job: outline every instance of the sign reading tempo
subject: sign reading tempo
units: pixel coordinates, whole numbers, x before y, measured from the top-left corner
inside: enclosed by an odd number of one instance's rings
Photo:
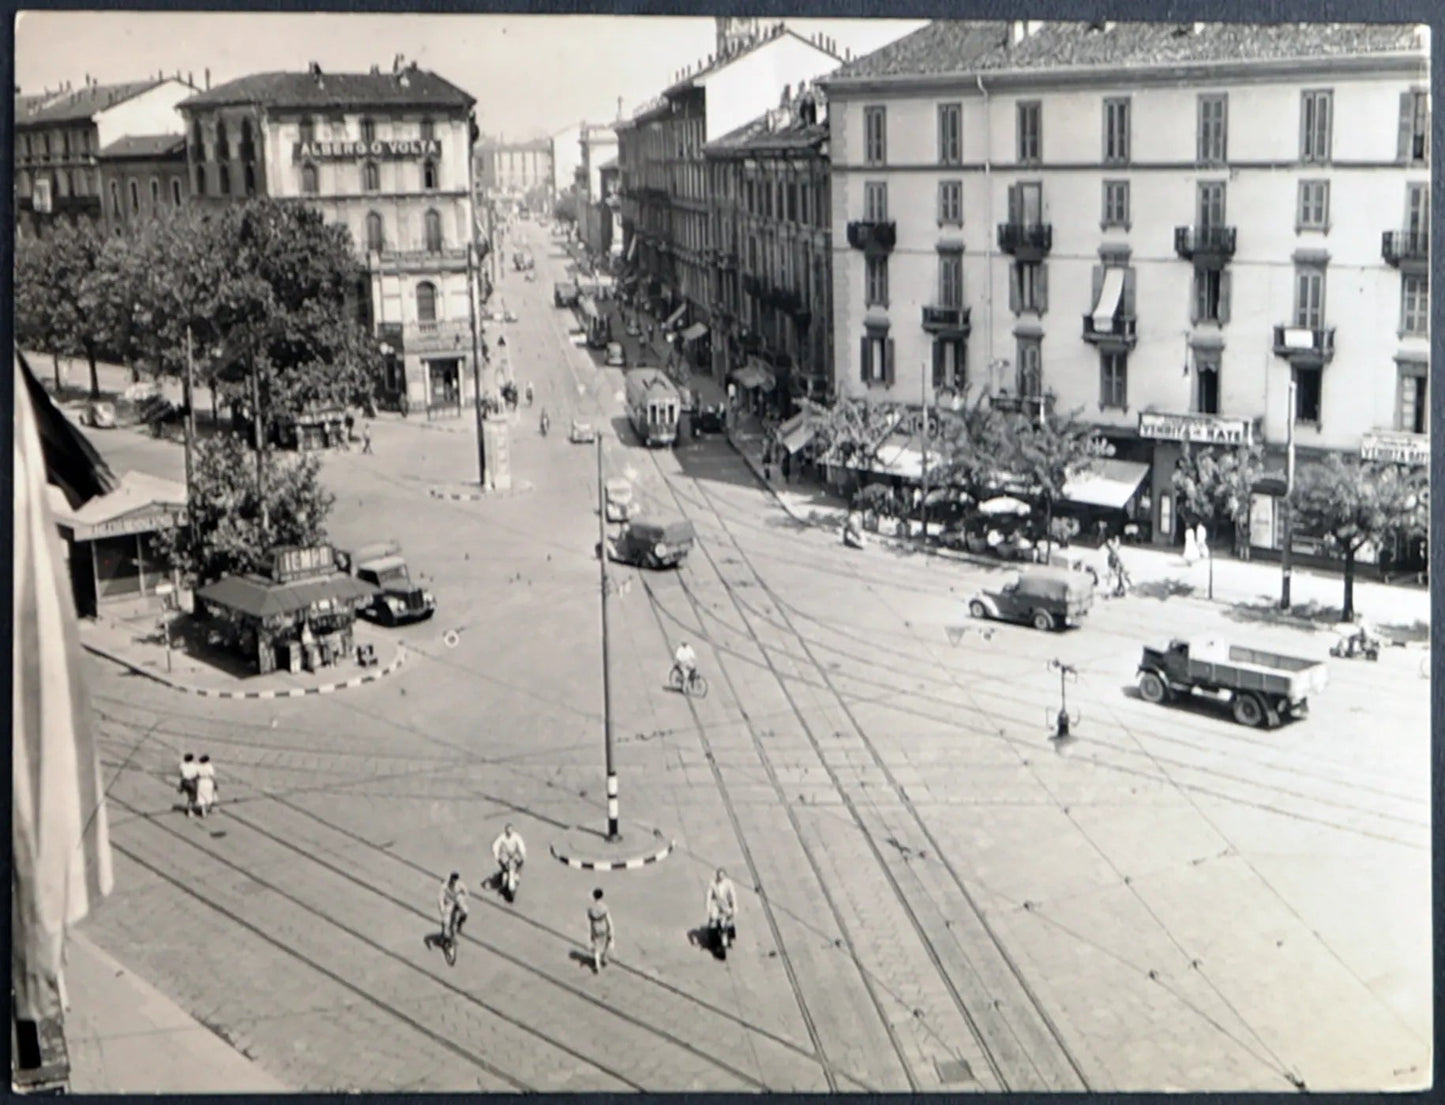
[[[1199,414],[1169,414],[1141,412],[1139,416],[1138,436],[1145,438],[1229,445],[1247,445],[1252,441],[1253,424],[1249,420],[1220,418],[1215,416]]]
[[[293,160],[356,160],[360,159],[407,160],[428,157],[441,157],[441,141],[437,139],[391,139],[368,142],[343,140],[335,141],[318,141],[293,144]]]

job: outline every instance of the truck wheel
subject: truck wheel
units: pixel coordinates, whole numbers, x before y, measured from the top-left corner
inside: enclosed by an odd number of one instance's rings
[[[981,600],[975,599],[970,602],[969,607],[969,612],[972,617],[981,619],[987,617],[987,609],[985,605]]]
[[[1250,727],[1259,727],[1264,721],[1264,709],[1260,701],[1255,695],[1248,693],[1238,693],[1233,696],[1232,703],[1232,714],[1237,723]]]
[[[1153,704],[1161,704],[1167,701],[1170,696],[1169,688],[1164,681],[1156,672],[1146,671],[1139,676],[1139,688],[1141,696],[1147,701]]]
[[[1046,611],[1042,610],[1034,611],[1032,619],[1032,624],[1035,629],[1041,631],[1047,631],[1054,628],[1054,619],[1052,615]]]

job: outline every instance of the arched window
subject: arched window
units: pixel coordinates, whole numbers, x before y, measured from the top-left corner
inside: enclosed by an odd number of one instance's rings
[[[198,160],[205,160],[205,154],[204,135],[202,125],[198,119],[193,126],[193,134],[192,138],[195,149],[195,158]]]
[[[369,212],[366,218],[366,233],[367,247],[369,251],[381,251],[384,247],[384,223],[381,215],[376,212]]]
[[[217,160],[229,160],[230,154],[226,125],[223,120],[218,119],[216,125],[216,136],[215,140]]]
[[[182,194],[182,186],[180,180],[176,178],[172,178],[171,183],[172,199],[173,205],[178,207],[183,203]]]
[[[160,183],[158,178],[152,178],[150,181],[150,196],[151,208],[153,212],[160,208]]]
[[[376,191],[380,189],[379,174],[379,166],[374,162],[366,162],[363,168],[364,184],[364,190],[369,191]]]
[[[443,242],[441,220],[440,214],[435,210],[427,210],[424,219],[425,247],[428,252],[437,253],[441,251]]]
[[[319,190],[317,169],[314,164],[307,163],[302,166],[302,191],[306,194],[317,194]]]
[[[230,165],[222,163],[219,167],[219,185],[221,194],[228,195],[231,193],[231,182]]]
[[[370,144],[376,140],[376,127],[374,119],[366,117],[361,120],[361,138],[363,142]]]
[[[244,168],[245,195],[250,196],[254,196],[256,192],[255,170],[253,164],[247,163]]]
[[[437,167],[434,161],[428,160],[423,163],[423,186],[425,190],[435,190],[438,186],[438,180]]]
[[[119,217],[122,213],[119,186],[118,182],[111,180],[109,189],[113,216]]]
[[[131,210],[133,214],[138,214],[140,210],[140,194],[137,181],[131,180],[129,183],[129,197]]]
[[[196,165],[196,194],[203,197],[206,193],[206,180],[205,167],[202,165]]]
[[[436,321],[436,286],[429,282],[420,282],[416,288],[417,316],[419,322],[427,322]]]

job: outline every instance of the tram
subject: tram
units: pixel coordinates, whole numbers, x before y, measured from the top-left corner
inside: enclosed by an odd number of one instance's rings
[[[660,369],[639,369],[629,373],[626,382],[627,413],[631,425],[640,440],[648,447],[671,445],[676,441],[678,424],[683,405],[682,393]]]

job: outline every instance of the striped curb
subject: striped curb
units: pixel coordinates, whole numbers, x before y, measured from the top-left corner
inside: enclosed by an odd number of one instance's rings
[[[454,492],[432,488],[428,491],[432,498],[445,501],[458,501],[473,502],[496,499],[504,499],[526,493],[532,490],[532,484],[525,481],[517,481],[510,489],[499,491],[484,491]]]
[[[377,681],[392,674],[401,667],[405,659],[405,645],[399,645],[396,656],[385,666],[373,672],[347,680],[322,686],[260,691],[233,691],[193,686],[177,682],[97,646],[84,644],[86,650],[173,690],[202,697],[225,699],[269,700],[331,694]]]
[[[555,844],[549,846],[549,851],[554,858],[571,868],[583,870],[606,871],[635,870],[665,859],[675,849],[676,841],[669,841],[666,846],[659,851],[648,855],[622,860],[612,861],[590,860],[572,857],[559,853]]]

